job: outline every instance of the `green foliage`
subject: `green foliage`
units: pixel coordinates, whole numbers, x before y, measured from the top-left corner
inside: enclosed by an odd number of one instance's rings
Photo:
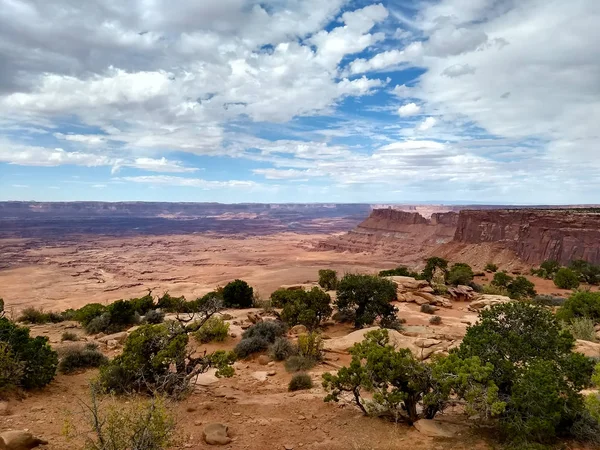
[[[407,267],[403,266],[399,266],[394,269],[380,271],[377,275],[381,277],[394,276],[403,276],[410,277],[418,279],[422,278],[421,274],[414,271],[410,271]]]
[[[284,337],[278,337],[275,341],[269,348],[269,354],[273,360],[278,361],[283,361],[294,355],[298,354],[298,348],[294,344]]]
[[[366,325],[370,325],[378,318],[394,318],[397,310],[390,302],[396,299],[396,287],[394,283],[387,279],[375,276],[354,274],[346,274],[341,280],[338,285],[336,305],[340,311],[345,310],[354,313],[354,324],[356,328],[360,328]]]
[[[522,276],[517,276],[507,287],[509,298],[518,300],[525,298],[529,298],[534,297],[537,293],[535,289],[535,285],[526,278]]]
[[[93,368],[99,367],[107,362],[108,360],[98,349],[97,345],[93,343],[89,343],[84,345],[72,345],[62,350],[58,370],[64,374],[70,374],[80,369]]]
[[[0,299],[0,317],[4,317],[5,313],[4,307],[5,309],[5,303],[3,299],[1,297]]]
[[[226,323],[221,317],[212,316],[195,332],[194,336],[199,343],[207,343],[212,341],[223,342],[228,336],[230,324]]]
[[[314,329],[318,327],[322,321],[330,317],[333,311],[330,305],[331,299],[329,295],[315,286],[311,291],[307,292],[303,290],[298,291],[293,300],[287,301],[283,307],[281,315],[282,320],[291,326],[299,324],[305,325],[308,329]]]
[[[160,310],[150,310],[145,313],[144,318],[144,322],[148,324],[158,324],[163,322],[164,321],[165,313]]]
[[[107,307],[101,304],[97,303],[90,303],[75,311],[74,316],[74,320],[80,322],[84,327],[88,325],[93,319],[102,315],[107,312]]]
[[[268,349],[270,344],[266,339],[258,337],[243,339],[238,343],[234,349],[234,352],[238,358],[243,359],[255,353],[261,352]]]
[[[574,293],[565,301],[563,306],[557,311],[557,318],[566,322],[571,322],[574,318],[578,318],[586,317],[592,320],[596,323],[600,322],[600,292],[579,291]]]
[[[338,402],[346,394],[350,394],[354,402],[365,414],[386,415],[397,421],[402,420],[412,423],[422,418],[432,419],[439,412],[444,410],[452,397],[465,399],[469,412],[477,412],[485,418],[501,413],[505,406],[503,402],[499,401],[497,388],[488,379],[493,369],[490,364],[481,364],[478,358],[461,359],[456,355],[436,359],[430,364],[416,360],[409,349],[402,348],[396,351],[390,343],[387,330],[376,330],[366,334],[363,342],[354,345],[350,351],[352,358],[350,366],[341,368],[336,374],[327,373],[323,375],[323,386],[329,393],[324,400]],[[371,399],[362,396],[363,390],[371,393]]]
[[[309,370],[317,364],[316,360],[311,358],[299,355],[293,355],[288,358],[285,363],[285,367],[287,371],[293,373],[297,372],[301,372]]]
[[[257,353],[268,349],[270,345],[274,343],[278,337],[282,337],[288,329],[284,323],[277,321],[264,321],[256,324],[247,329],[242,335],[242,339],[236,346],[234,350],[235,354],[240,358],[245,358],[254,353]]]
[[[498,271],[498,266],[495,264],[491,263],[487,263],[484,269],[487,272],[494,273]]]
[[[272,306],[276,308],[282,308],[291,303],[298,301],[304,301],[306,293],[303,289],[290,290],[282,288],[277,290],[272,293],[270,298]]]
[[[423,278],[428,281],[431,281],[436,269],[440,269],[445,273],[447,273],[448,261],[442,258],[437,257],[433,257],[426,260],[426,265],[423,271]]]
[[[532,299],[532,303],[536,305],[552,307],[562,306],[566,302],[565,298],[549,295],[538,295]]]
[[[187,352],[188,336],[180,325],[172,322],[158,325],[142,325],[128,336],[122,353],[100,369],[99,384],[105,391],[119,393],[139,392],[162,393],[178,397],[187,393],[190,382],[193,378],[213,367],[217,368],[217,376],[230,376],[234,373],[231,364],[236,360],[232,352],[219,351],[198,357],[193,357]]]
[[[147,295],[139,298],[133,298],[129,300],[134,311],[141,315],[146,315],[146,313],[155,308],[153,298],[150,291]]]
[[[61,337],[61,341],[78,341],[79,339],[78,335],[74,332],[64,331]]]
[[[468,264],[464,263],[455,263],[450,269],[447,274],[446,279],[447,283],[454,286],[459,285],[469,285],[473,281],[474,275],[472,268]]]
[[[84,404],[82,409],[89,425],[89,429],[79,434],[69,421],[66,428],[68,437],[75,437],[80,434],[85,440],[85,450],[166,450],[178,444],[176,437],[175,422],[172,412],[168,409],[166,399],[160,396],[155,396],[149,399],[132,398],[127,403],[119,402],[110,397],[102,402],[97,401],[96,395],[93,391],[90,405]]]
[[[600,283],[600,266],[592,264],[584,260],[575,260],[570,262],[569,268],[577,274],[583,282],[585,282],[589,284],[596,285]]]
[[[318,283],[324,290],[333,290],[337,289],[338,280],[336,271],[329,269],[323,269],[318,271],[319,279]]]
[[[64,320],[63,316],[59,313],[53,312],[45,312],[41,309],[37,309],[33,307],[28,307],[21,311],[21,314],[18,320],[20,322],[32,324],[58,323]]]
[[[439,325],[442,323],[442,319],[440,316],[436,315],[429,319],[429,323],[432,325]]]
[[[309,374],[303,373],[296,373],[292,378],[289,384],[288,389],[290,391],[294,391],[311,389],[313,386],[312,380]]]
[[[56,352],[50,347],[47,337],[30,337],[30,332],[29,328],[19,326],[5,318],[0,318],[0,343],[4,343],[8,347],[13,358],[21,364],[23,369],[21,378],[18,385],[26,389],[43,387],[49,383],[54,379],[58,362],[58,357]]]
[[[299,335],[297,344],[298,350],[299,355],[308,358],[312,359],[316,361],[321,361],[323,358],[323,342],[322,338],[320,334],[316,332],[311,332]]]
[[[483,294],[494,295],[498,295],[509,296],[508,290],[506,287],[498,286],[490,284],[491,285],[484,285],[482,291]]]
[[[421,304],[420,310],[422,313],[431,314],[432,314],[437,311],[437,308],[429,304],[423,304],[422,306]]]
[[[577,317],[572,319],[570,323],[565,323],[565,329],[571,333],[576,339],[589,341],[594,343],[596,340],[595,326],[594,321],[586,317]]]
[[[560,264],[558,261],[554,260],[545,260],[540,266],[540,267],[545,274],[546,278],[550,279],[554,277],[554,276],[560,268]]]
[[[0,342],[0,396],[16,388],[20,383],[23,376],[24,364],[15,357],[9,345],[5,342]]]
[[[174,297],[166,292],[162,295],[164,296],[159,297],[157,303],[156,308],[162,311],[173,313],[178,312],[182,312],[183,306],[186,302],[185,297]]]
[[[230,308],[251,308],[253,303],[253,288],[248,285],[245,281],[237,279],[229,283],[224,287],[222,292],[224,305]]]
[[[492,365],[491,379],[499,389],[499,396],[507,401],[506,409],[501,418],[501,424],[506,436],[515,442],[544,441],[558,434],[567,433],[583,409],[583,403],[579,391],[589,385],[592,372],[592,363],[586,356],[573,352],[575,340],[571,334],[562,330],[553,314],[545,308],[521,302],[511,302],[495,306],[481,313],[476,325],[469,327],[457,354],[462,358],[478,357],[483,363]]]
[[[110,331],[119,331],[130,325],[136,324],[135,315],[136,311],[133,302],[124,300],[117,300],[108,306],[108,311],[110,318],[111,327]]]
[[[509,276],[506,271],[496,272],[491,282],[491,285],[499,287],[502,287],[507,288],[509,284],[513,281],[513,277]]]
[[[578,288],[580,284],[579,275],[572,270],[568,268],[560,268],[554,276],[554,284],[558,287],[562,289],[574,289]]]
[[[83,327],[88,334],[96,334],[107,331],[110,327],[111,323],[111,318],[110,313],[106,312],[99,316],[95,317]]]

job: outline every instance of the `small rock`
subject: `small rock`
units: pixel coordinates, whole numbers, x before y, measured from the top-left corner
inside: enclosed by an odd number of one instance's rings
[[[276,364],[272,361],[270,361],[267,365],[270,367],[274,366]]]
[[[276,371],[274,370],[269,371],[267,372],[267,376],[274,376],[276,375]]]
[[[291,328],[290,333],[293,335],[305,334],[308,331],[306,326],[299,324],[301,325],[295,325],[295,326]]]
[[[119,344],[117,340],[108,340],[107,342],[106,340],[106,344],[108,348],[109,349],[115,349]]]
[[[39,446],[47,444],[48,442],[34,436],[30,433],[24,430],[22,431],[7,431],[0,434],[0,448],[7,450],[29,450]]]
[[[294,448],[294,446],[290,444],[284,444],[283,448],[285,449],[283,450],[293,450]]]
[[[266,365],[270,362],[270,358],[266,355],[260,355],[258,358],[258,363],[261,365]]]
[[[251,376],[257,380],[262,382],[266,381],[268,374],[266,371],[256,371],[251,374]]]
[[[229,431],[228,426],[223,424],[217,423],[213,423],[205,426],[203,430],[203,437],[206,443],[210,445],[225,445],[229,444],[232,440],[229,436]]]

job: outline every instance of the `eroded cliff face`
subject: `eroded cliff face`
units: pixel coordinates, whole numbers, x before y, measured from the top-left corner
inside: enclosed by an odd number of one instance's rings
[[[451,241],[455,233],[458,216],[457,212],[433,213],[431,219],[427,219],[416,212],[410,212],[386,208],[387,209],[374,209],[368,218],[351,231],[343,235],[330,238],[320,244],[320,248],[354,252],[376,252],[392,256],[399,261],[408,262],[420,261],[420,259],[438,245]]]
[[[582,209],[580,210],[462,210],[459,215],[454,241],[471,244],[490,243],[498,243],[513,251],[524,261],[531,264],[537,264],[548,259],[555,259],[566,265],[570,260],[583,259],[596,264],[600,264],[600,213]]]

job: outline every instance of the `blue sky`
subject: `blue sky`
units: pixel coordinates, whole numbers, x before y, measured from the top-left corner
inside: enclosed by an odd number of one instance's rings
[[[71,1],[0,0],[0,200],[108,200],[256,202],[391,202],[598,203],[600,188],[599,136],[600,132],[600,2],[593,0],[515,2],[511,0],[395,0],[384,2],[332,0],[224,0],[88,1],[76,6]]]

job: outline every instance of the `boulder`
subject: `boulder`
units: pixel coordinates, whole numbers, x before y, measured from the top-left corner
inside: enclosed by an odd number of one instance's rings
[[[7,431],[0,434],[0,448],[3,450],[29,450],[39,446],[47,444],[48,442],[38,438],[26,431]]]
[[[420,305],[427,304],[430,302],[424,298],[420,296],[417,296],[415,292],[410,292],[406,294],[405,295],[406,301],[409,302],[415,303],[420,306]]]
[[[448,287],[448,293],[454,301],[470,301],[475,298],[476,294],[470,286],[460,285],[454,287]]]
[[[434,295],[430,293],[419,291],[417,291],[412,294],[419,297],[420,297],[424,299],[429,303],[433,303],[437,301],[437,297]]]
[[[426,419],[422,419],[415,422],[413,426],[422,434],[429,437],[437,437],[450,438],[454,436],[456,432],[446,425],[439,422],[440,421]]]
[[[290,329],[290,333],[293,335],[295,335],[304,334],[308,332],[307,327],[304,325],[299,324],[301,325],[296,325]]]
[[[119,343],[117,340],[111,339],[106,342],[108,349],[115,349],[117,346],[118,348]]]
[[[127,338],[128,334],[125,330],[124,332],[121,332],[108,335],[102,337],[97,339],[97,341],[104,344],[108,344],[109,341],[116,341],[121,344],[125,342]]]
[[[255,324],[259,322],[262,322],[263,320],[261,316],[254,312],[249,312],[247,315],[248,320],[253,324]]]
[[[600,354],[600,343],[596,343],[588,341],[580,340],[576,340],[575,351],[583,354],[588,357],[597,358]]]
[[[441,344],[442,340],[430,339],[420,338],[416,340],[415,341],[414,343],[417,347],[422,348],[428,348],[436,345]]]
[[[210,445],[225,445],[229,444],[232,440],[229,436],[229,430],[228,426],[223,424],[217,423],[213,423],[205,426],[203,430],[203,438],[206,443]]]
[[[474,301],[469,305],[468,309],[472,311],[477,311],[488,308],[495,305],[500,304],[507,303],[513,300],[508,297],[500,295],[492,295],[484,294]]]
[[[207,372],[200,374],[196,377],[195,385],[198,386],[203,386],[201,387],[212,385],[221,379],[216,376],[217,368],[211,368]]]
[[[420,292],[430,293],[434,293],[434,289],[430,286],[426,286],[419,289]]]
[[[262,382],[266,381],[268,376],[268,372],[266,371],[256,371],[251,374],[252,377],[258,381]]]
[[[413,277],[399,276],[391,276],[387,277],[384,277],[396,283],[398,287],[410,290],[417,290],[429,286],[429,282],[425,280],[417,280]]]

